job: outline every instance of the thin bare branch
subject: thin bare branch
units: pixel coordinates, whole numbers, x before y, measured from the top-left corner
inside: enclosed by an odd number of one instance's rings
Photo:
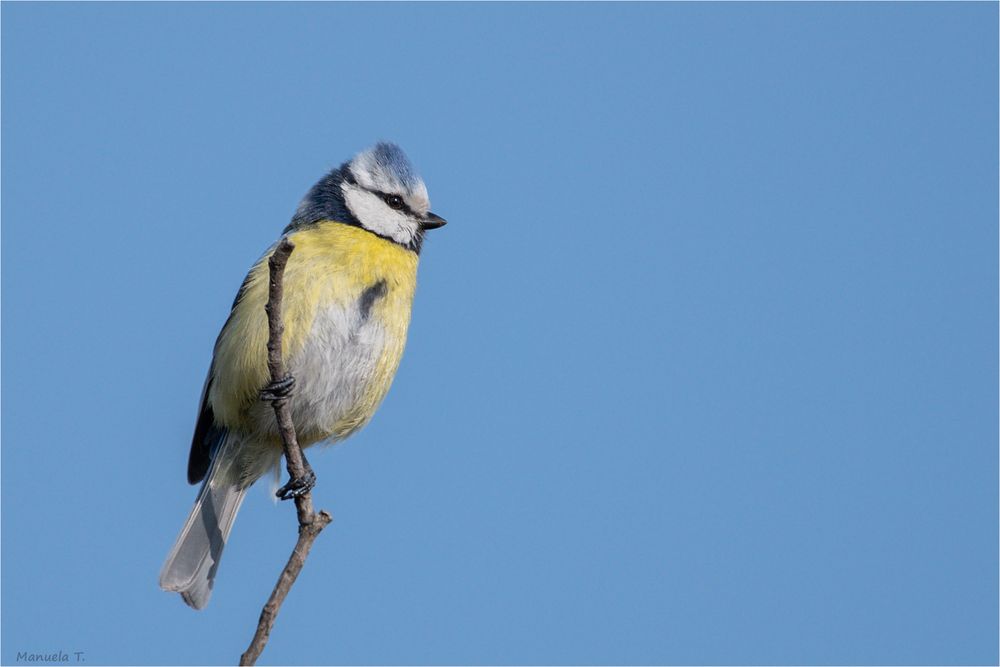
[[[294,246],[287,238],[281,241],[269,259],[269,296],[266,309],[268,319],[269,337],[267,345],[268,365],[271,381],[270,389],[281,386],[282,390],[265,391],[265,399],[270,401],[274,410],[283,444],[288,474],[292,480],[302,479],[307,475],[305,460],[297,439],[288,404],[289,390],[293,379],[286,376],[282,355],[282,339],[284,328],[282,315],[283,277],[285,267]],[[333,520],[325,510],[314,514],[310,490],[295,496],[299,527],[297,542],[268,600],[263,607],[255,634],[248,648],[241,656],[239,665],[254,665],[265,647],[280,607],[302,569],[313,543],[323,528]]]

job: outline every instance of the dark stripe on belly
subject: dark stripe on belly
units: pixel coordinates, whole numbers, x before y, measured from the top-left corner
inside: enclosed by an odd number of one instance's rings
[[[379,281],[368,287],[361,294],[358,304],[361,321],[364,322],[370,317],[371,310],[376,302],[387,294],[387,285],[384,279]]]

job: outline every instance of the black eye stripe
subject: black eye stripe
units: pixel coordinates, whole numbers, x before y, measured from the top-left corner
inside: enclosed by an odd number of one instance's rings
[[[361,189],[371,193],[379,197],[391,208],[398,210],[411,216],[416,218],[420,217],[411,209],[399,195],[391,194],[376,190],[370,190],[362,186]],[[344,170],[343,179],[352,186],[359,186],[357,180],[349,170]],[[388,201],[393,197],[398,198],[401,205],[398,208]]]
[[[390,208],[406,213],[410,215],[415,215],[414,213],[405,202],[401,196],[377,191],[373,191],[373,193],[380,197]]]

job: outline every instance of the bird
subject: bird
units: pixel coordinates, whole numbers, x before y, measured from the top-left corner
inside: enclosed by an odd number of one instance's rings
[[[389,389],[403,354],[415,291],[418,262],[426,232],[446,225],[445,219],[431,212],[426,185],[398,144],[381,141],[328,172],[305,195],[278,241],[253,265],[239,289],[229,315],[218,336],[202,394],[188,460],[187,482],[201,485],[196,501],[160,572],[159,587],[180,594],[185,603],[195,609],[205,608],[211,596],[220,559],[237,513],[249,487],[269,471],[278,471],[283,449],[273,409],[260,396],[269,385],[266,350],[268,327],[265,311],[268,289],[268,259],[283,238],[295,245],[284,272],[282,358],[295,386],[289,394],[287,386],[269,389],[284,390],[301,447],[341,441],[368,424]],[[276,494],[283,499],[293,498],[312,487],[316,478],[307,462],[307,477],[286,483]]]

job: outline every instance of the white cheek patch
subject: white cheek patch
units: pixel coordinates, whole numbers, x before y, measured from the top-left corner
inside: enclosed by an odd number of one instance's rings
[[[379,197],[359,187],[344,182],[343,191],[346,205],[365,228],[381,236],[389,238],[403,245],[410,245],[416,238],[419,231],[419,222],[402,213],[391,208]]]

